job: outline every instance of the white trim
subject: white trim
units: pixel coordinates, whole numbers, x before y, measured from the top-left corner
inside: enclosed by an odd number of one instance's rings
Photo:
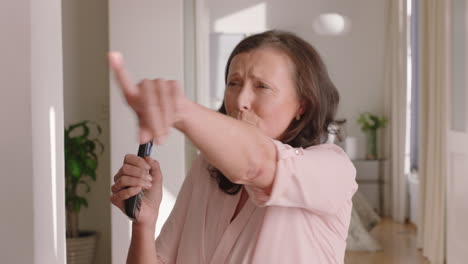
[[[196,100],[198,103],[208,107],[210,106],[209,83],[209,30],[210,32],[209,23],[209,13],[207,9],[205,0],[195,0],[195,56],[196,88]]]

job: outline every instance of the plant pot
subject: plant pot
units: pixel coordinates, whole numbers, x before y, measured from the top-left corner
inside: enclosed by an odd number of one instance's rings
[[[377,159],[377,130],[375,129],[371,129],[367,131],[367,152],[366,159],[370,160],[374,160]]]
[[[81,231],[79,237],[73,238],[66,238],[67,256],[67,264],[93,264],[95,260],[95,255],[97,240],[97,232],[93,231]]]

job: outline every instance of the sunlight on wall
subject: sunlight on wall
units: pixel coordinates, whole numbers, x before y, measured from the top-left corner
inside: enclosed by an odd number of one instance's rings
[[[53,228],[54,253],[56,257],[58,256],[57,239],[57,206],[56,183],[56,129],[55,110],[53,106],[50,106],[49,111],[49,120],[50,140],[51,162],[51,176],[52,196]]]
[[[315,19],[313,23],[313,28],[315,32],[320,35],[326,35],[333,36],[342,35],[350,31],[351,24],[349,19],[339,14],[335,13],[326,13],[322,14]]]
[[[256,5],[239,11],[219,19],[215,21],[214,26],[214,32],[221,33],[244,33],[249,34],[261,32],[266,30],[266,3],[261,3]]]
[[[163,198],[159,211],[158,220],[156,226],[156,231],[155,236],[156,238],[159,234],[163,225],[166,221],[170,214],[174,206],[176,199],[177,198],[163,187]]]
[[[235,47],[245,36],[245,34],[221,33],[210,33],[210,60],[209,64],[210,70],[210,107],[213,109],[218,109],[221,105],[223,101],[224,96],[225,84],[224,73],[227,61],[231,53]]]

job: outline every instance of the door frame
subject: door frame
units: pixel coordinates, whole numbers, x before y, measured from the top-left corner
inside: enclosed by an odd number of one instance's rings
[[[461,213],[455,204],[458,201],[457,196],[456,187],[461,186],[458,179],[453,178],[460,173],[453,170],[459,165],[463,172],[468,172],[468,114],[465,116],[466,120],[465,132],[452,130],[452,107],[451,109],[453,83],[452,72],[453,65],[452,56],[453,48],[452,33],[452,4],[454,0],[446,1],[447,5],[446,11],[448,20],[447,23],[447,38],[448,42],[447,49],[447,81],[448,87],[446,96],[447,108],[446,122],[447,134],[446,165],[447,175],[446,190],[447,194],[446,199],[446,263],[453,264],[464,263],[466,252],[468,252],[468,237],[464,237],[461,241],[457,235],[461,231],[456,228],[456,223],[464,222],[459,219],[459,215],[455,216],[454,213]],[[465,43],[468,43],[468,0],[465,0]],[[465,102],[468,102],[468,76],[465,74]],[[465,70],[468,70],[468,49],[466,49],[465,56]],[[466,217],[465,224],[468,220],[468,208],[466,208],[464,217]],[[465,162],[456,161],[458,158],[464,159]],[[468,183],[465,176],[465,183]],[[465,189],[468,185],[463,185]]]

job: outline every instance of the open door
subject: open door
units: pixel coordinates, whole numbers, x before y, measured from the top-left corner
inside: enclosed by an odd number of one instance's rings
[[[468,5],[467,0],[451,0],[451,16],[451,28],[450,61],[449,77],[451,81],[450,89],[448,89],[448,111],[449,115],[448,122],[447,145],[448,143],[447,164],[448,173],[447,186],[447,263],[451,264],[462,263],[466,263],[466,258],[468,250],[468,229],[465,224],[468,223],[468,109],[467,48],[467,39]]]

